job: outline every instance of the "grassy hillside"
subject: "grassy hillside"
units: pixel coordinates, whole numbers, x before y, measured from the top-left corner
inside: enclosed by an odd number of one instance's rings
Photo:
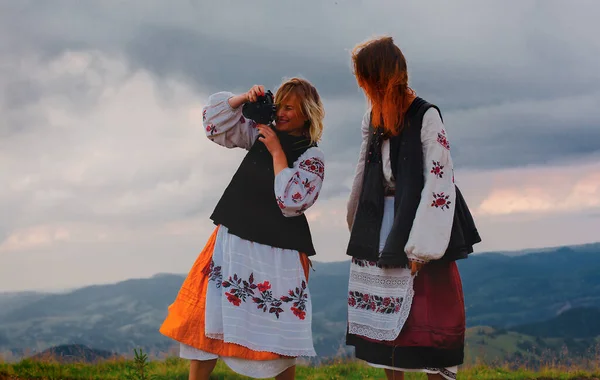
[[[64,365],[46,362],[34,362],[26,360],[16,364],[0,364],[0,380],[9,379],[15,380],[34,379],[95,380],[151,379],[158,380],[188,380],[188,362],[177,358],[169,358],[165,360],[147,363],[132,361],[111,361],[94,365],[90,364],[76,364]],[[532,371],[525,368],[513,370],[502,367],[473,366],[461,369],[457,379],[500,380],[533,379],[543,380],[556,379],[600,379],[600,367],[585,372],[577,368],[557,367],[549,367],[536,371]],[[330,365],[317,367],[298,366],[296,378],[300,380],[332,380],[336,379],[345,380],[386,379],[383,370],[372,368],[358,362],[341,362]],[[223,363],[219,362],[211,379],[226,379],[237,380],[250,378],[240,376],[229,370]],[[406,380],[426,379],[425,374],[407,374]]]
[[[528,368],[539,369],[545,366],[576,366],[584,368],[593,368],[600,359],[600,337],[596,337],[576,339],[568,338],[569,339],[532,336],[512,331],[500,330],[489,327],[474,327],[467,330],[467,345],[465,362],[471,365],[479,363],[484,363],[488,365],[498,365],[502,363],[512,363],[512,368],[523,366]]]

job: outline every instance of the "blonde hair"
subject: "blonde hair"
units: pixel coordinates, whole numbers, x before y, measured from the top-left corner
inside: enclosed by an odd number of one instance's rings
[[[276,92],[274,101],[278,106],[290,96],[295,94],[300,99],[301,111],[302,115],[308,119],[309,126],[309,136],[312,144],[317,143],[321,138],[324,128],[323,121],[325,114],[324,108],[317,90],[308,80],[296,77],[290,79],[284,80]]]

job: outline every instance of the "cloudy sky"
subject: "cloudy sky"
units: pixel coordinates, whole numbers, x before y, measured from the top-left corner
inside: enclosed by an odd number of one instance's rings
[[[476,0],[412,2],[364,0],[246,1],[209,0],[151,1],[0,0],[0,291],[35,289],[55,290],[169,272],[186,273],[213,228],[208,216],[244,154],[217,146],[206,139],[201,124],[201,109],[210,94],[222,90],[241,92],[258,83],[274,90],[284,77],[299,75],[312,81],[323,96],[327,114],[322,148],[326,156],[326,179],[320,200],[308,213],[318,251],[317,261],[346,261],[345,207],[360,142],[360,122],[366,106],[350,70],[349,49],[372,36],[391,35],[407,56],[411,84],[418,94],[441,107],[452,147],[457,182],[472,209],[484,241],[476,247],[478,252],[585,243],[600,240],[600,47],[597,1],[486,1]]]

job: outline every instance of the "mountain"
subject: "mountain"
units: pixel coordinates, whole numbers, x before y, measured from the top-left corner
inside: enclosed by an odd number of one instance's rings
[[[65,363],[79,363],[83,362],[88,363],[92,363],[108,359],[114,359],[119,357],[115,354],[108,351],[93,349],[83,345],[62,345],[58,346],[52,347],[30,357],[31,360],[51,361]]]
[[[0,316],[4,315],[23,306],[48,296],[48,294],[36,292],[12,292],[8,293],[0,293]]]
[[[495,361],[508,363],[513,362],[516,366],[523,365],[532,368],[536,368],[550,362],[567,365],[575,363],[583,365],[589,360],[597,360],[598,351],[600,347],[600,309],[592,308],[574,308],[548,320],[513,327],[509,330],[486,327],[472,327],[467,330],[467,357],[470,362],[477,360],[487,362]]]
[[[579,247],[563,247],[544,252],[510,256],[492,253],[476,255],[458,263],[463,283],[467,313],[467,322],[469,326],[488,325],[504,328],[544,320],[555,316],[567,309],[578,307],[600,307],[600,244]]]
[[[133,279],[111,285],[91,286],[76,290],[70,293],[50,295],[32,301],[0,316],[0,341],[9,342],[0,345],[0,350],[9,350],[16,355],[23,354],[28,350],[39,351],[52,346],[67,344],[78,344],[120,353],[131,352],[133,348],[141,346],[156,352],[163,352],[169,349],[171,342],[157,332],[158,327],[166,315],[167,307],[176,295],[184,279],[182,275],[158,275],[145,279]]]
[[[40,352],[49,347],[70,344],[78,344],[112,352],[130,354],[134,348],[141,347],[151,355],[159,355],[173,349],[175,344],[157,331],[166,314],[168,305],[173,301],[184,279],[184,275],[160,274],[150,278],[129,280],[110,285],[91,286],[60,294],[22,293],[0,295],[0,350],[17,357],[25,355],[27,351]],[[514,330],[509,341],[515,344],[520,343],[518,336],[529,336],[523,342],[534,341],[544,331],[563,331],[554,325],[576,321],[582,327],[581,319],[576,319],[579,308],[600,308],[600,244],[584,246],[545,249],[540,252],[506,255],[499,253],[477,254],[458,262],[463,281],[469,327],[488,326],[495,332],[485,337],[472,333],[474,341],[499,339],[509,330]],[[309,285],[313,301],[313,328],[315,347],[320,357],[329,357],[349,351],[344,342],[349,261],[330,263],[313,262],[314,268],[310,273]],[[566,335],[539,339],[581,339],[565,327]],[[598,317],[590,310],[580,318]],[[596,332],[591,328],[579,330],[580,334]]]
[[[528,335],[540,337],[559,338],[586,338],[600,336],[600,309],[594,308],[576,308],[565,311],[558,316],[549,320],[541,322],[522,325],[513,327],[511,330]]]

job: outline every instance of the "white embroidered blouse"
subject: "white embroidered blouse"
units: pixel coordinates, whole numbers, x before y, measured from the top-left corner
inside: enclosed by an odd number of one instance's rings
[[[284,216],[289,217],[300,215],[314,204],[319,195],[324,177],[324,155],[320,148],[312,147],[307,150],[293,163],[293,167],[284,169],[274,177],[274,190],[277,202]],[[242,114],[242,107],[232,108],[227,100],[235,94],[229,92],[219,92],[210,96],[207,104],[203,109],[203,124],[208,138],[219,145],[229,148],[242,148],[247,150],[251,148],[258,136],[258,130],[254,121],[245,119]]]
[[[445,129],[439,114],[435,108],[430,108],[424,114],[421,133],[421,140],[423,147],[425,184],[421,194],[421,198],[407,243],[405,247],[405,251],[409,259],[423,263],[441,258],[444,254],[449,242],[454,215],[455,195],[453,163],[450,152],[450,147]],[[368,133],[370,121],[370,110],[363,116],[362,127],[362,142],[357,166],[351,192],[348,203],[347,222],[350,229],[352,227],[362,187],[362,180],[364,171],[365,157],[368,147]],[[395,187],[389,154],[389,140],[385,140],[382,145],[383,171],[385,180],[390,187]]]

